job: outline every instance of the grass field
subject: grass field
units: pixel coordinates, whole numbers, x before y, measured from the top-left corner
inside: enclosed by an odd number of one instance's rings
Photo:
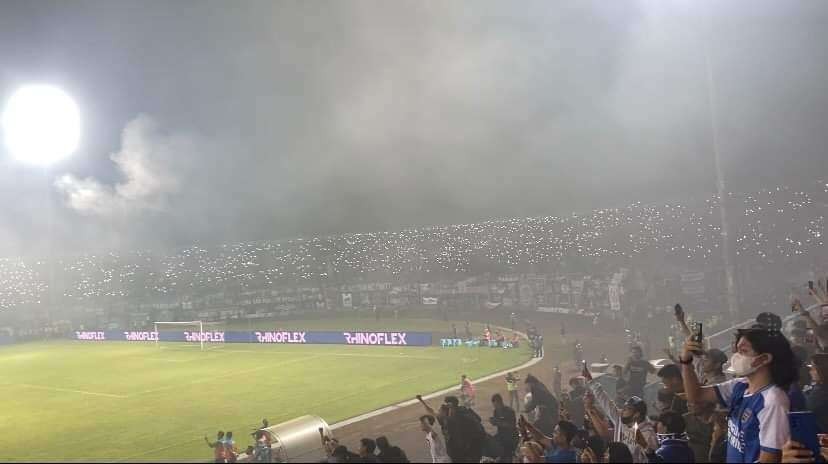
[[[265,416],[273,425],[305,414],[319,415],[331,424],[377,408],[459,383],[459,373],[465,373],[474,378],[522,363],[529,357],[527,349],[514,350],[424,347],[366,347],[362,346],[229,344],[219,349],[203,351],[171,342],[158,347],[151,343],[53,341],[10,346],[0,349],[0,392],[5,400],[0,412],[0,447],[3,461],[151,461],[182,460],[209,461],[212,453],[203,443],[203,436],[213,437],[218,429],[234,431],[240,447],[246,446],[250,432]],[[274,324],[281,328],[330,329],[393,329],[446,331],[446,323],[424,320],[375,321],[334,319]]]

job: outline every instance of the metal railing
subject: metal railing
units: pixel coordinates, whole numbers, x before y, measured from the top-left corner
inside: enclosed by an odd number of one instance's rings
[[[756,323],[755,319],[751,319],[723,330],[715,333],[706,338],[706,345],[708,349],[717,348],[721,350],[726,354],[730,353],[732,349],[733,335],[734,331],[751,326]],[[801,316],[797,313],[793,313],[781,319],[782,321],[783,329],[787,323]],[[805,310],[808,312],[821,307],[819,303],[810,306]]]

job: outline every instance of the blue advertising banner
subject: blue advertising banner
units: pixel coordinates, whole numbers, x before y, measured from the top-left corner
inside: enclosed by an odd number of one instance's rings
[[[248,343],[303,344],[336,344],[390,346],[430,346],[432,342],[432,334],[428,332],[344,332],[322,331],[275,331],[271,332],[247,331],[207,331],[203,332],[181,331],[75,331],[73,339],[87,341],[145,341],[183,342],[198,343],[202,340],[206,343]]]

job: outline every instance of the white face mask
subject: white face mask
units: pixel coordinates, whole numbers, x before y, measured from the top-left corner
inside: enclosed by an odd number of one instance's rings
[[[737,377],[745,377],[754,373],[759,368],[751,366],[757,357],[746,356],[737,352],[732,355],[729,363],[730,365],[726,371],[729,374],[731,374]]]

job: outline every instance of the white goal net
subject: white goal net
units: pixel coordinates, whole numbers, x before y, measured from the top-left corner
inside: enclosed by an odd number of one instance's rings
[[[222,323],[214,323],[199,321],[173,322],[167,321],[156,321],[154,324],[154,330],[158,335],[155,339],[156,346],[197,347],[201,350],[210,349],[214,349],[224,345],[223,338],[224,329]],[[165,332],[174,332],[179,333],[183,332],[184,339],[163,336]],[[162,345],[162,342],[169,342],[173,343]]]

